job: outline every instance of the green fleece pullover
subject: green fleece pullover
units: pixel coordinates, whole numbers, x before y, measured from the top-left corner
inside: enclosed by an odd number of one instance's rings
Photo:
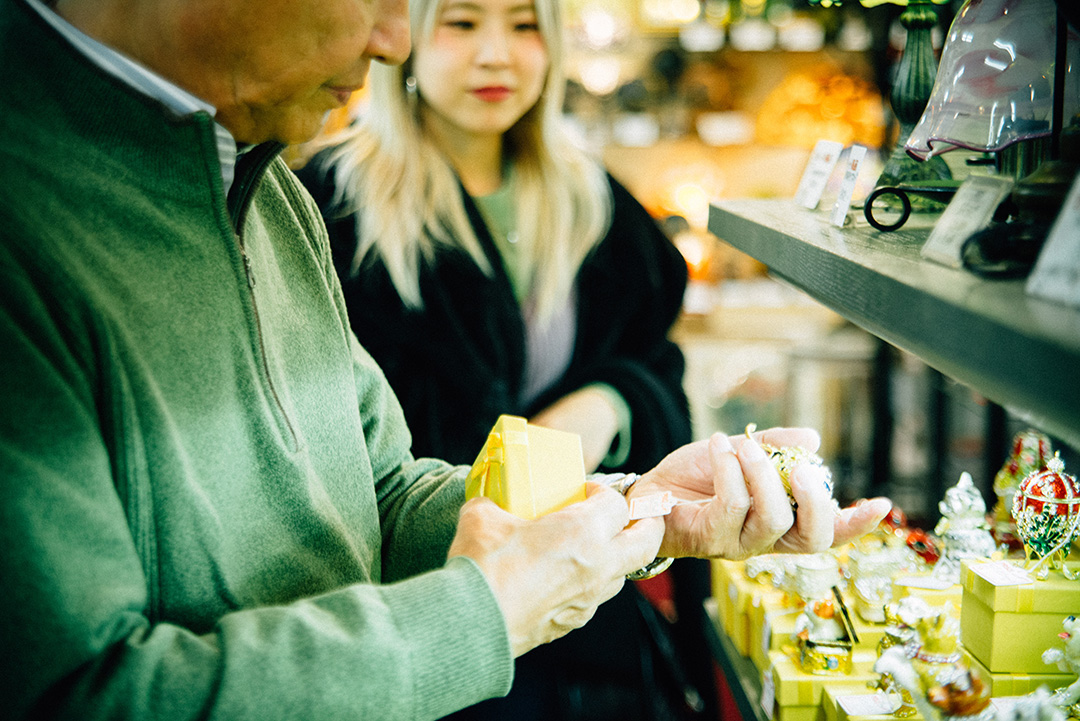
[[[318,211],[272,147],[256,147],[241,164],[228,203],[223,194],[211,119],[202,113],[182,120],[88,64],[19,0],[0,0],[0,581],[0,707],[14,718],[129,719],[431,719],[509,689],[513,667],[506,628],[490,588],[472,561],[445,558],[463,496],[463,469],[410,457],[410,437],[392,390],[351,334]]]

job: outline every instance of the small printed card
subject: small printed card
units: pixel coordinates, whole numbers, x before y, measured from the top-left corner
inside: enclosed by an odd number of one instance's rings
[[[962,268],[962,252],[965,241],[973,234],[989,225],[996,210],[1000,204],[1011,191],[1014,184],[1013,178],[994,176],[971,176],[963,182],[936,223],[921,251],[921,255],[930,260],[955,268]]]
[[[880,691],[876,693],[846,695],[837,697],[837,702],[843,709],[848,717],[875,716],[893,714],[898,707],[897,700]]]
[[[676,504],[671,491],[632,498],[629,503],[631,520],[667,515]]]
[[[1080,178],[1074,182],[1062,207],[1038,256],[1033,270],[1028,278],[1025,288],[1027,294],[1065,305],[1080,307]]]
[[[847,214],[850,208],[857,181],[859,170],[867,151],[866,147],[859,145],[853,145],[850,150],[839,194],[831,214],[831,223],[838,227],[843,227],[847,219]]]
[[[815,209],[819,202],[843,149],[843,143],[823,139],[818,141],[812,151],[799,183],[795,196],[795,201],[798,205],[810,209]]]
[[[896,584],[913,588],[919,588],[931,590],[942,590],[950,588],[953,584],[948,581],[930,576],[908,576],[896,579]]]
[[[775,718],[775,683],[771,666],[762,673],[761,694],[759,701],[761,707],[765,713],[767,718],[771,720]]]
[[[631,498],[629,502],[630,520],[667,515],[676,505],[689,505],[707,503],[711,501],[712,497],[692,501],[676,499],[670,491]]]
[[[994,586],[1011,586],[1033,584],[1034,580],[1027,571],[1005,560],[972,564],[970,570]]]

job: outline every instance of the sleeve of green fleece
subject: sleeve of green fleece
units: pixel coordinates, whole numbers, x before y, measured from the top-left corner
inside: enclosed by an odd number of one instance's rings
[[[389,585],[355,585],[274,605],[233,610],[196,627],[154,617],[159,589],[143,569],[147,567],[125,512],[125,494],[108,448],[124,439],[104,438],[100,390],[103,379],[95,375],[108,351],[108,337],[84,309],[56,309],[57,299],[36,294],[34,284],[0,251],[0,399],[0,576],[5,582],[0,601],[0,693],[8,719],[215,719],[271,721],[278,719],[436,719],[456,709],[508,690],[512,674],[509,645],[496,602],[479,569],[468,559],[454,559],[429,572]]]

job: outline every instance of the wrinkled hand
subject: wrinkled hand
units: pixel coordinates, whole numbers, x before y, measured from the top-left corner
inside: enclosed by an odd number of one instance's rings
[[[613,490],[589,483],[586,500],[532,521],[523,520],[504,511],[488,498],[479,497],[466,502],[462,508],[457,532],[448,556],[468,556],[478,564],[492,588],[507,623],[515,657],[587,623],[599,604],[613,597],[622,587],[625,575],[654,560],[665,528],[661,519],[644,519],[628,526],[628,508],[623,498]]]
[[[773,552],[817,552],[843,544],[873,530],[892,507],[888,499],[873,499],[837,513],[824,483],[824,470],[811,465],[799,465],[791,473],[791,489],[799,510],[794,514],[775,467],[759,444],[764,442],[774,446],[799,446],[815,452],[821,440],[811,429],[775,428],[754,434],[754,438],[719,435],[679,448],[641,478],[631,490],[631,497],[666,491],[682,500],[715,499],[708,503],[675,506],[665,519],[666,531],[659,555],[713,557],[741,560],[755,554]]]

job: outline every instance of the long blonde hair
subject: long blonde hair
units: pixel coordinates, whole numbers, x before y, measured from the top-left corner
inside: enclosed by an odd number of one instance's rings
[[[411,62],[401,66],[373,65],[369,77],[370,97],[355,126],[331,142],[339,143],[329,158],[337,189],[334,205],[344,214],[359,213],[357,226],[358,244],[352,267],[355,272],[370,253],[380,256],[402,301],[410,307],[422,308],[419,274],[422,262],[431,260],[440,245],[464,249],[488,276],[493,271],[468,219],[457,175],[443,154],[423,132],[418,108],[424,99],[405,87]],[[515,202],[520,248],[529,255],[537,317],[544,323],[565,300],[583,260],[605,234],[611,221],[611,192],[602,166],[573,143],[566,131],[561,115],[565,84],[562,26],[557,0],[534,0],[540,32],[548,52],[549,66],[541,99],[504,136],[504,157],[513,165]],[[428,37],[433,32],[441,0],[411,0],[412,37]]]

